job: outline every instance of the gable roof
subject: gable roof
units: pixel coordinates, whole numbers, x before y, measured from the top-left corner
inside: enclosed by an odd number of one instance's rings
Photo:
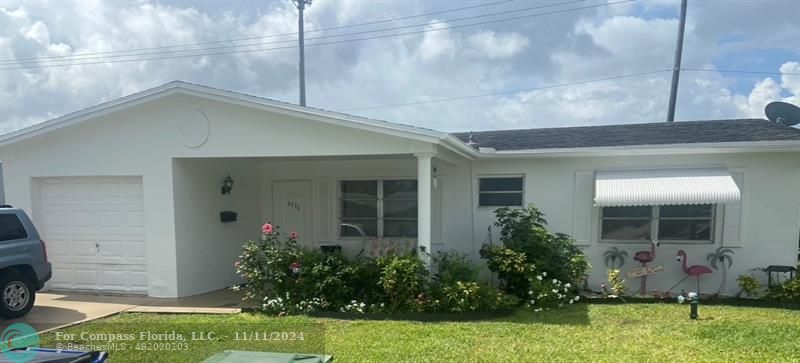
[[[301,117],[322,122],[367,130],[375,132],[443,145],[460,154],[467,156],[474,155],[474,150],[447,133],[429,129],[373,119],[288,103],[231,91],[180,81],[174,81],[169,83],[109,101],[5,134],[0,135],[0,146],[12,143],[110,113],[120,111],[133,106],[175,94],[185,94],[223,102],[259,108],[274,112]]]
[[[498,151],[508,151],[554,149],[594,148],[628,146],[642,146],[688,144],[715,144],[772,141],[800,141],[800,129],[791,128],[761,119],[736,119],[728,120],[668,122],[598,126],[572,127],[487,131],[452,134],[466,143],[471,139],[475,148],[492,148]]]
[[[468,159],[509,155],[596,155],[600,152],[618,152],[611,149],[623,149],[627,152],[649,149],[654,152],[653,146],[664,145],[670,154],[683,147],[696,146],[691,152],[723,148],[727,150],[800,150],[800,130],[779,125],[760,119],[723,120],[571,127],[489,131],[451,134],[430,129],[373,119],[310,107],[306,107],[256,96],[180,81],[174,81],[166,84],[106,102],[0,136],[0,147],[110,113],[174,94],[183,94],[295,116],[326,123],[366,130],[440,145]],[[469,144],[470,134],[473,143]]]

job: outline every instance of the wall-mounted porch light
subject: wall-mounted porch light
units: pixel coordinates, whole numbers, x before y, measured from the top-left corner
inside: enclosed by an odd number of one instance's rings
[[[223,183],[221,189],[221,193],[224,195],[229,195],[231,192],[233,187],[234,181],[229,174],[223,181]]]

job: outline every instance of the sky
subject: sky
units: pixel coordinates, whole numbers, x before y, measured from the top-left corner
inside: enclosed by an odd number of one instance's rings
[[[309,106],[445,131],[459,131],[661,122],[665,121],[680,7],[679,0],[524,0],[502,1],[413,0],[314,0],[305,13],[307,98]],[[102,0],[0,0],[0,133],[5,133],[174,80],[180,80],[294,103],[298,102],[297,10],[289,0],[202,0],[198,1]],[[682,67],[707,71],[681,71],[676,120],[764,117],[763,106],[776,99],[800,105],[800,0],[689,0]],[[716,70],[758,72],[766,73],[721,72]]]

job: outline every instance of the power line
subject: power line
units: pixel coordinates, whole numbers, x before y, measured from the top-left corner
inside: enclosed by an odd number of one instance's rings
[[[58,56],[35,57],[15,59],[6,59],[0,60],[0,63],[17,63],[29,61],[49,60],[88,56],[135,52],[151,50],[165,49],[225,43],[289,36],[296,36],[299,32],[291,32],[289,33],[284,33],[253,37],[236,38],[221,40],[180,44],[122,50],[84,53]],[[497,5],[503,3],[509,3],[517,0],[504,0],[494,2],[450,9],[446,10],[421,14],[391,18],[368,22],[344,25],[332,27],[309,30],[305,31],[306,34],[334,30],[386,23],[454,12]],[[576,1],[570,1],[563,3],[579,2],[588,0],[578,0]],[[295,43],[296,39],[285,41]],[[192,49],[186,49],[184,51],[194,50]]]
[[[760,71],[742,70],[720,69],[715,69],[693,68],[681,68],[681,70],[689,71],[704,72],[734,73],[745,74],[763,74],[770,75],[793,76],[800,76],[800,73],[796,73],[788,72],[786,73],[770,71]]]
[[[493,13],[484,14],[473,16],[409,25],[387,28],[362,31],[340,34],[335,34],[306,38],[307,41],[314,40],[343,37],[347,36],[386,32],[388,31],[434,25],[495,16],[502,15],[563,5],[579,2],[584,2],[589,0],[573,0],[564,2],[542,5]],[[56,62],[54,63],[41,64],[43,66],[59,64],[62,62],[79,61],[131,57],[194,52],[219,50],[278,44],[293,43],[297,42],[297,38],[290,40],[286,40],[245,44],[239,44],[193,49],[180,49],[130,54],[119,54],[96,57],[77,58],[77,56],[64,59],[59,59],[47,60],[44,62]],[[37,60],[17,61],[0,61],[0,66],[7,65],[37,64]],[[609,4],[599,4],[595,6],[604,6]]]
[[[539,13],[506,18],[473,23],[420,30],[401,33],[390,34],[368,37],[341,40],[308,44],[305,46],[316,46],[347,43],[376,39],[380,39],[439,31],[469,27],[493,23],[513,21],[529,18],[556,14],[579,10],[602,7],[632,2],[638,0],[623,0],[619,1],[599,4],[588,6],[557,10],[543,13]],[[115,63],[181,58],[207,56],[228,55],[233,54],[276,50],[291,49],[298,48],[295,46],[282,47],[234,50],[223,52],[190,54],[158,57],[135,59],[112,60],[104,61],[67,64],[51,64],[27,66],[5,67],[0,70],[11,70],[29,68],[43,68]]]
[[[635,77],[668,72],[672,69],[662,69],[653,71],[628,74],[599,78],[572,82],[553,84],[545,86],[510,90],[479,94],[430,100],[402,103],[373,106],[345,109],[339,111],[345,112],[369,110],[376,109],[400,107],[427,104],[457,101],[485,97],[508,94],[541,90],[569,86],[598,82]]]

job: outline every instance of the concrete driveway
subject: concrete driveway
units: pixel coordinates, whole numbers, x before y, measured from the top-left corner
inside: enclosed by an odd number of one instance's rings
[[[235,313],[240,312],[241,302],[239,295],[227,289],[189,297],[172,299],[144,297],[138,296],[122,296],[100,295],[86,293],[46,292],[37,293],[35,306],[27,315],[19,319],[5,320],[0,321],[0,331],[8,325],[19,322],[26,323],[32,326],[39,332],[51,330],[116,314],[122,312],[184,313]]]

